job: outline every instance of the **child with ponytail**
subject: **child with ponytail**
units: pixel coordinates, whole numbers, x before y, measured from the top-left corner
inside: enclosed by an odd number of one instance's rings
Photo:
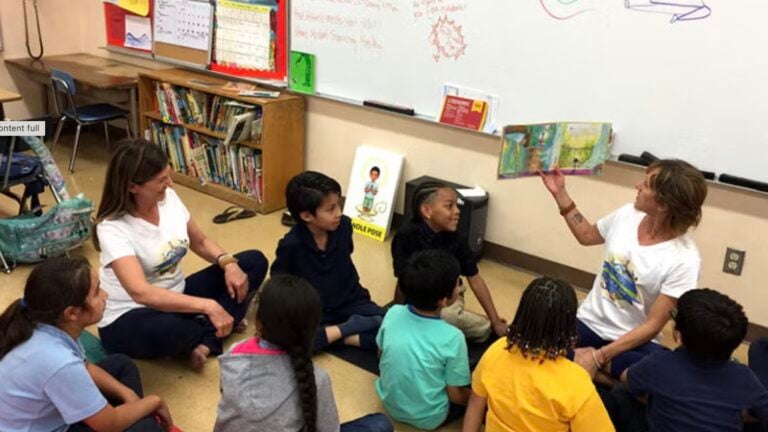
[[[40,264],[31,273],[26,282],[23,299],[15,300],[0,317],[0,430],[33,431],[159,431],[172,429],[172,421],[166,405],[159,396],[152,395],[144,397],[137,368],[126,355],[112,355],[97,364],[87,363],[82,345],[77,340],[84,328],[100,321],[105,308],[107,294],[100,289],[98,276],[84,258],[54,258]]]
[[[270,279],[262,288],[256,319],[257,336],[233,346],[230,351],[220,357],[222,394],[215,427],[215,432],[232,432],[246,430],[318,432],[340,431],[390,432],[394,429],[387,417],[381,414],[374,414],[340,425],[329,377],[324,370],[314,367],[311,359],[313,338],[321,317],[320,300],[316,290],[303,279],[288,275],[279,275]]]

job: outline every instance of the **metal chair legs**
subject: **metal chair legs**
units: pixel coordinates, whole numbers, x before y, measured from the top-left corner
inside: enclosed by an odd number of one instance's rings
[[[61,116],[59,119],[56,130],[53,140],[53,142],[50,148],[50,152],[53,153],[59,139],[64,123],[66,119],[66,116]]]
[[[68,170],[71,175],[74,171],[74,168],[76,156],[78,148],[81,129],[82,125],[78,123],[76,131],[72,154]]]
[[[110,142],[108,128],[108,122],[103,122],[105,139],[106,143],[107,150],[109,151],[111,146],[110,147]]]

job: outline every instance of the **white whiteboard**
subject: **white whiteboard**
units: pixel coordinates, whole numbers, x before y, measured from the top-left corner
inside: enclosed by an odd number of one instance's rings
[[[316,92],[357,101],[377,100],[414,108],[420,114],[435,117],[439,111],[442,83],[453,83],[499,95],[499,118],[501,125],[554,121],[612,121],[616,135],[613,154],[651,152],[660,157],[681,157],[704,169],[768,182],[768,59],[768,2],[760,0],[668,0],[679,6],[655,6],[651,0],[625,0],[605,0],[294,0],[291,5],[291,50],[316,54]]]

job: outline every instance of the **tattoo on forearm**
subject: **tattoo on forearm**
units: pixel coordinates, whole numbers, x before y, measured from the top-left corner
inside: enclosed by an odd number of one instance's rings
[[[584,219],[580,213],[578,212],[577,212],[573,215],[573,219],[574,223],[578,224],[582,222]]]

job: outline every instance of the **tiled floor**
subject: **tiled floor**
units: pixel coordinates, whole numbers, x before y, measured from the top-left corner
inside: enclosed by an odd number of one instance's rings
[[[183,363],[171,360],[137,361],[141,371],[146,392],[160,394],[167,402],[177,425],[186,432],[211,431],[214,423],[219,395],[219,369],[216,360],[212,358],[201,373],[190,372]],[[176,190],[203,231],[226,249],[233,252],[254,247],[262,251],[272,260],[277,242],[287,230],[280,222],[280,212],[221,225],[212,224],[212,218],[230,204],[181,186],[177,186]],[[316,364],[326,369],[330,374],[342,420],[348,420],[372,412],[383,410],[373,387],[375,376],[337,358],[324,354],[316,357]],[[383,304],[390,302],[395,281],[392,274],[389,241],[382,243],[361,237],[355,237],[355,260],[363,283],[371,292],[374,301]],[[108,158],[99,128],[83,136],[75,174],[71,176],[64,172],[71,193],[82,193],[99,203]],[[511,320],[523,289],[533,276],[484,259],[480,264],[481,273],[488,283],[499,311],[506,319]],[[31,266],[20,266],[9,276],[0,274],[0,308],[4,309],[9,303],[20,296]],[[71,136],[64,136],[56,150],[55,157],[60,168],[65,171],[71,149]],[[205,267],[206,263],[192,254],[183,261],[183,269],[188,274]],[[89,242],[77,252],[87,257],[93,266],[98,266],[98,254]],[[0,216],[4,217],[16,211],[9,199],[0,196]],[[467,309],[482,311],[475,299],[468,293]],[[253,333],[252,324],[247,333],[229,338],[230,344]],[[446,431],[457,431],[461,429],[459,421],[440,429]],[[398,431],[412,431],[411,427],[396,425]],[[51,205],[52,197],[46,192],[43,201]],[[744,348],[737,355],[744,361]]]

